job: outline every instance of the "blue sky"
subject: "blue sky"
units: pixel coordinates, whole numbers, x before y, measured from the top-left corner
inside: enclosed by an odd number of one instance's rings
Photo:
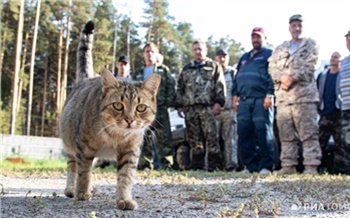
[[[288,29],[288,20],[291,15],[296,14],[301,14],[304,16],[303,29],[303,36],[314,38],[320,44],[320,58],[323,60],[328,60],[334,51],[338,51],[344,56],[350,54],[346,47],[344,35],[350,30],[350,1],[346,0],[168,0],[169,4],[169,14],[175,17],[175,22],[185,21],[191,23],[195,38],[205,40],[211,35],[216,39],[229,36],[242,44],[246,51],[251,50],[250,34],[253,28],[257,26],[263,27],[267,36],[267,41],[276,47],[284,41],[290,39],[290,35]],[[135,22],[142,21],[142,16],[144,5],[144,0],[113,0],[118,10],[130,15]]]

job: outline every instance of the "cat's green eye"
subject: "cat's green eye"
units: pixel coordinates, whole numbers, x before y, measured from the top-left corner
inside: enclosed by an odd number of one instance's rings
[[[144,112],[147,108],[148,107],[144,104],[139,104],[136,108],[137,111],[140,112]]]
[[[123,104],[119,102],[115,102],[114,104],[113,102],[113,108],[118,111],[122,111],[124,108]]]

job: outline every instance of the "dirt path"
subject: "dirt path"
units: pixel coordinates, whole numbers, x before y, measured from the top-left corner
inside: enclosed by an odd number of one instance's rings
[[[300,179],[298,176],[281,178],[272,175],[262,178],[256,175],[221,174],[200,178],[182,173],[149,174],[145,173],[138,174],[133,194],[140,207],[134,211],[123,211],[115,209],[115,181],[113,173],[94,176],[93,184],[94,190],[92,200],[85,202],[75,201],[64,196],[63,191],[65,184],[65,175],[45,176],[0,176],[2,188],[1,201],[1,218],[10,217],[98,217],[102,218],[107,217],[191,217],[228,217],[236,215],[246,216],[271,216],[275,214],[279,216],[310,217],[350,217],[350,177],[336,177],[324,176],[309,177]]]

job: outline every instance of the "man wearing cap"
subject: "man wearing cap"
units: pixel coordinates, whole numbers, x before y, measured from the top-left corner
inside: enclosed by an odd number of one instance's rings
[[[273,51],[265,47],[266,36],[262,27],[257,27],[252,30],[251,37],[251,41],[253,46],[252,50],[246,53],[240,58],[237,68],[237,74],[234,81],[233,100],[233,106],[237,111],[238,133],[238,143],[240,155],[247,170],[252,173],[257,172],[263,174],[267,174],[272,172],[274,165],[273,125],[273,120],[274,112],[273,103],[274,93],[273,82],[268,71],[268,59]]]
[[[194,41],[192,44],[192,52],[194,59],[189,64],[185,65],[178,79],[175,106],[180,117],[185,117],[185,120],[187,136],[190,147],[190,158],[191,160],[190,169],[195,170],[204,170],[213,171],[222,169],[222,156],[220,147],[217,136],[217,128],[214,116],[220,114],[221,108],[225,103],[226,94],[225,79],[220,64],[207,57],[208,48],[205,42],[201,41]]]
[[[350,55],[344,58],[341,65],[338,78],[340,79],[338,83],[339,87],[339,94],[341,102],[341,139],[342,143],[341,144],[341,148],[343,152],[342,158],[339,158],[343,169],[344,169],[342,173],[350,175],[350,91],[349,93],[350,85]],[[346,35],[345,34],[346,40],[346,45],[348,50],[350,51],[350,29]]]
[[[217,129],[218,137],[222,143],[221,146],[224,162],[224,167],[226,171],[231,171],[235,169],[238,165],[237,158],[237,148],[236,125],[236,114],[232,107],[233,78],[235,73],[235,69],[229,65],[229,61],[230,57],[228,53],[225,49],[219,49],[216,54],[215,60],[221,64],[224,74],[226,85],[226,101],[224,107],[221,108],[220,114],[216,116],[218,131]]]
[[[117,65],[117,78],[124,78],[131,79],[130,72],[129,58],[127,56],[123,55],[119,57]]]
[[[318,137],[317,110],[317,105],[319,101],[319,96],[314,75],[315,70],[318,60],[319,47],[314,39],[301,37],[303,17],[297,14],[290,17],[289,22],[289,31],[291,35],[291,40],[285,41],[275,49],[269,60],[269,72],[274,80],[276,100],[277,112],[276,117],[281,145],[281,162],[282,168],[277,174],[292,174],[296,173],[296,167],[298,163],[298,142],[301,141],[303,148],[303,163],[305,167],[303,174],[317,174],[317,168],[320,164],[322,155]]]

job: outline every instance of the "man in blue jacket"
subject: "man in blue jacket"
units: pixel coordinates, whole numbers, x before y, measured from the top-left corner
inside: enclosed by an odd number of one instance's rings
[[[251,34],[251,38],[253,49],[242,56],[237,67],[237,74],[234,81],[233,100],[233,107],[237,110],[238,132],[238,144],[241,157],[246,168],[250,172],[258,172],[261,174],[268,174],[273,170],[274,158],[273,133],[273,122],[274,110],[273,106],[274,90],[273,82],[268,70],[268,59],[273,51],[264,47],[266,39],[264,29],[260,27],[255,27]]]

